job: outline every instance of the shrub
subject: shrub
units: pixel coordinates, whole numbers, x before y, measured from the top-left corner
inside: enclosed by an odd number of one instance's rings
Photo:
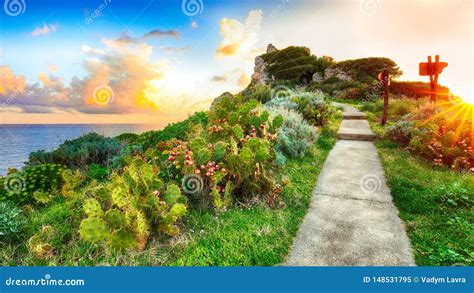
[[[7,201],[2,201],[4,202],[0,202],[0,241],[8,240],[13,238],[17,236],[22,230],[23,226],[26,222],[26,219],[21,209],[17,207],[12,203]]]
[[[89,178],[99,180],[103,180],[107,178],[109,173],[109,169],[100,165],[96,164],[92,164],[89,168]]]
[[[251,99],[254,99],[262,103],[266,103],[268,101],[272,98],[271,93],[271,88],[269,85],[259,84],[257,85],[253,85],[248,87],[243,91],[240,93],[243,97],[243,101],[247,101]]]
[[[365,83],[369,83],[373,80],[377,80],[377,77],[380,72],[384,70],[388,70],[391,76],[395,78],[402,75],[402,71],[400,69],[394,61],[388,58],[376,57],[368,57],[370,58],[365,58],[350,60],[341,61],[332,66],[335,68],[339,68],[346,72],[358,81]]]
[[[162,130],[158,131],[149,131],[141,134],[137,140],[136,144],[140,145],[143,150],[144,150],[150,147],[155,147],[160,142],[166,141],[171,139],[175,139],[186,140],[189,130],[195,125],[199,124],[204,126],[207,125],[207,116],[205,112],[198,112],[185,120],[176,123],[170,124]]]
[[[107,138],[96,133],[90,133],[75,139],[66,141],[55,150],[51,152],[39,151],[31,153],[29,157],[29,161],[25,164],[28,166],[35,166],[44,163],[51,163],[63,165],[73,169],[87,167],[94,163],[104,166],[115,156],[118,155],[122,145],[119,141],[113,138]]]
[[[396,81],[392,81],[390,85],[390,93],[394,95],[402,95],[414,99],[419,99],[430,95],[431,89],[430,84],[425,82]],[[437,91],[441,97],[446,97],[449,93],[449,88],[439,85],[438,84]]]
[[[305,47],[290,46],[284,49],[261,55],[261,56],[268,65],[267,70],[270,76],[272,76],[277,80],[287,80],[300,81],[303,77],[309,82],[314,72],[323,72],[325,68],[333,64],[332,60],[326,57],[321,57],[319,58],[311,54],[310,49]]]
[[[324,94],[320,93],[290,91],[285,95],[279,95],[275,98],[265,104],[265,108],[282,108],[288,110],[294,110],[301,114],[311,125],[322,126],[326,124],[332,112],[328,103],[324,99]]]
[[[305,156],[317,137],[317,134],[315,128],[307,123],[301,115],[294,111],[290,110],[286,110],[279,108],[271,108],[270,110],[271,116],[276,116],[280,115],[284,118],[282,126],[279,129],[277,133],[277,143],[275,147],[278,152],[292,158],[301,158]],[[280,156],[278,164],[281,164],[283,160]]]
[[[36,202],[34,195],[35,191],[49,192],[53,192],[57,190],[62,186],[61,173],[64,169],[64,167],[56,164],[44,164],[36,166],[23,168],[25,169],[23,171],[10,173],[7,177],[0,178],[1,187],[0,185],[0,200],[7,200],[7,199],[19,204],[30,204]],[[43,198],[40,193],[37,198]]]
[[[194,195],[203,205],[211,201],[218,212],[224,210],[235,199],[247,200],[260,199],[265,199],[275,186],[275,181],[273,177],[273,166],[275,155],[273,148],[276,138],[275,132],[281,125],[283,118],[279,116],[269,120],[269,112],[259,108],[259,104],[256,100],[242,101],[240,94],[233,97],[223,97],[210,111],[208,117],[209,125],[205,130],[199,125],[191,130],[193,134],[191,140],[187,141],[175,140],[169,150],[166,168],[168,176],[177,182],[181,182],[185,186],[188,178],[192,178],[199,186],[198,190],[184,190],[190,195]]]
[[[414,130],[414,126],[412,122],[408,121],[401,120],[388,127],[385,136],[404,145],[407,145],[410,141],[412,139],[412,135]]]
[[[186,198],[182,196],[179,187],[172,183],[164,184],[157,176],[159,171],[150,164],[137,157],[131,163],[122,175],[115,174],[110,183],[103,186],[99,191],[91,193],[97,195],[86,200],[83,207],[86,217],[81,223],[79,232],[83,240],[94,243],[102,243],[114,248],[144,248],[150,236],[161,234],[174,236],[178,234],[179,230],[175,223],[178,219],[186,214]]]

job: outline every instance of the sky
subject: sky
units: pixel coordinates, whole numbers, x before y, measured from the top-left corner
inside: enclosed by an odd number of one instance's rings
[[[418,76],[418,63],[425,61],[428,55],[439,54],[449,64],[438,80],[461,96],[473,96],[474,49],[473,44],[473,0],[268,0],[255,1],[167,0],[93,0],[71,1],[43,0],[3,0],[4,4],[0,12],[0,123],[152,123],[175,122],[196,111],[207,109],[214,98],[225,91],[238,92],[248,85],[253,69],[255,56],[264,53],[269,42],[279,48],[295,45],[308,46],[316,56],[328,55],[340,60],[368,57],[389,57],[399,65],[404,73],[402,80],[428,80]]]

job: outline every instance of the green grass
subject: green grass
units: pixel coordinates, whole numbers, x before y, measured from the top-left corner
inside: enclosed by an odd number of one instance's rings
[[[426,266],[474,265],[474,215],[473,211],[474,191],[474,176],[470,174],[465,174],[453,172],[446,169],[436,168],[422,159],[417,158],[394,143],[387,141],[378,141],[376,144],[380,154],[389,186],[395,203],[404,222],[413,248],[417,265]]]
[[[173,265],[199,266],[203,265],[220,266],[266,266],[277,265],[283,261],[288,252],[299,225],[307,211],[313,188],[326,158],[336,141],[335,135],[340,118],[332,118],[331,123],[321,131],[321,135],[309,154],[304,159],[289,159],[285,165],[278,170],[277,177],[288,177],[290,183],[283,188],[280,200],[281,207],[272,209],[260,204],[242,208],[236,205],[224,213],[217,214],[211,210],[201,211],[191,210],[185,221],[180,224],[182,233],[176,238],[152,239],[144,251],[113,251],[104,246],[88,244],[80,240],[77,232],[81,217],[82,198],[59,199],[47,207],[31,210],[29,216],[30,220],[19,241],[3,243],[0,247],[0,265],[5,266],[32,265],[63,265],[67,266],[102,265],[111,266],[124,265],[128,266]],[[47,259],[38,258],[28,250],[27,243],[29,238],[45,224],[54,227],[54,236],[46,241],[54,246],[53,256]]]

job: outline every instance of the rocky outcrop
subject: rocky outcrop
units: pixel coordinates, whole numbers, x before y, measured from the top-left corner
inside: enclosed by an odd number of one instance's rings
[[[265,84],[269,83],[272,79],[266,70],[267,64],[262,57],[258,56],[255,59],[255,63],[254,72],[251,77],[252,83],[253,84]],[[267,47],[266,53],[271,53],[279,50],[274,45],[270,44],[269,43]]]
[[[270,43],[271,44],[268,44],[267,48],[266,53],[271,53],[279,50],[274,46],[274,45]]]
[[[255,63],[254,72],[251,77],[251,79],[253,84],[265,84],[271,81],[271,79],[266,70],[267,63],[266,63],[262,57],[258,56],[255,59]]]
[[[320,74],[322,73],[317,72],[315,73],[314,73],[312,77],[312,81],[315,82],[319,83],[323,82],[324,79],[322,75]]]
[[[324,72],[324,80],[328,79],[332,77],[335,77],[344,81],[353,81],[353,79],[349,74],[342,70],[343,69],[330,67],[328,68],[326,68]]]

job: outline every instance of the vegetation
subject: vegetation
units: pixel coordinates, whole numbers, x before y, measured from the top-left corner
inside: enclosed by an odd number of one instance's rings
[[[387,69],[395,76],[402,74],[396,64],[388,58],[368,58],[336,62],[328,57],[317,58],[305,47],[291,47],[260,56],[269,64],[268,69],[276,80],[269,85],[252,85],[239,94],[225,93],[215,100],[209,111],[197,113],[180,122],[171,124],[162,130],[107,138],[93,133],[65,142],[55,150],[33,152],[23,171],[11,169],[6,177],[0,177],[0,265],[277,265],[284,259],[299,225],[309,205],[312,190],[325,159],[335,142],[340,114],[329,103],[329,97],[341,99],[366,111],[374,130],[379,136],[377,143],[394,200],[407,227],[415,253],[417,263],[421,265],[472,265],[473,248],[469,237],[472,233],[473,177],[474,159],[471,121],[457,112],[462,107],[454,102],[431,103],[418,95],[421,85],[417,83],[395,83],[389,109],[389,123],[383,127],[379,125],[383,107],[376,78],[379,71]],[[351,78],[347,79],[334,76],[319,83],[313,82],[302,92],[299,83],[314,73],[322,73],[328,68],[345,71]],[[286,90],[277,93],[277,86]]]
[[[472,241],[473,224],[474,219],[472,210],[474,189],[474,176],[467,174],[461,174],[450,171],[445,168],[433,168],[428,162],[415,157],[395,143],[383,139],[377,143],[391,192],[402,219],[406,224],[408,235],[411,240],[415,255],[416,263],[422,266],[440,266],[463,265],[470,266],[474,265],[474,247]]]
[[[332,64],[332,59],[325,57],[317,57],[311,54],[309,48],[304,47],[290,46],[290,47],[261,55],[261,56],[268,65],[267,72],[277,80],[284,80],[303,81],[307,83],[311,81],[312,75],[316,72],[324,72],[324,69],[328,67]]]

